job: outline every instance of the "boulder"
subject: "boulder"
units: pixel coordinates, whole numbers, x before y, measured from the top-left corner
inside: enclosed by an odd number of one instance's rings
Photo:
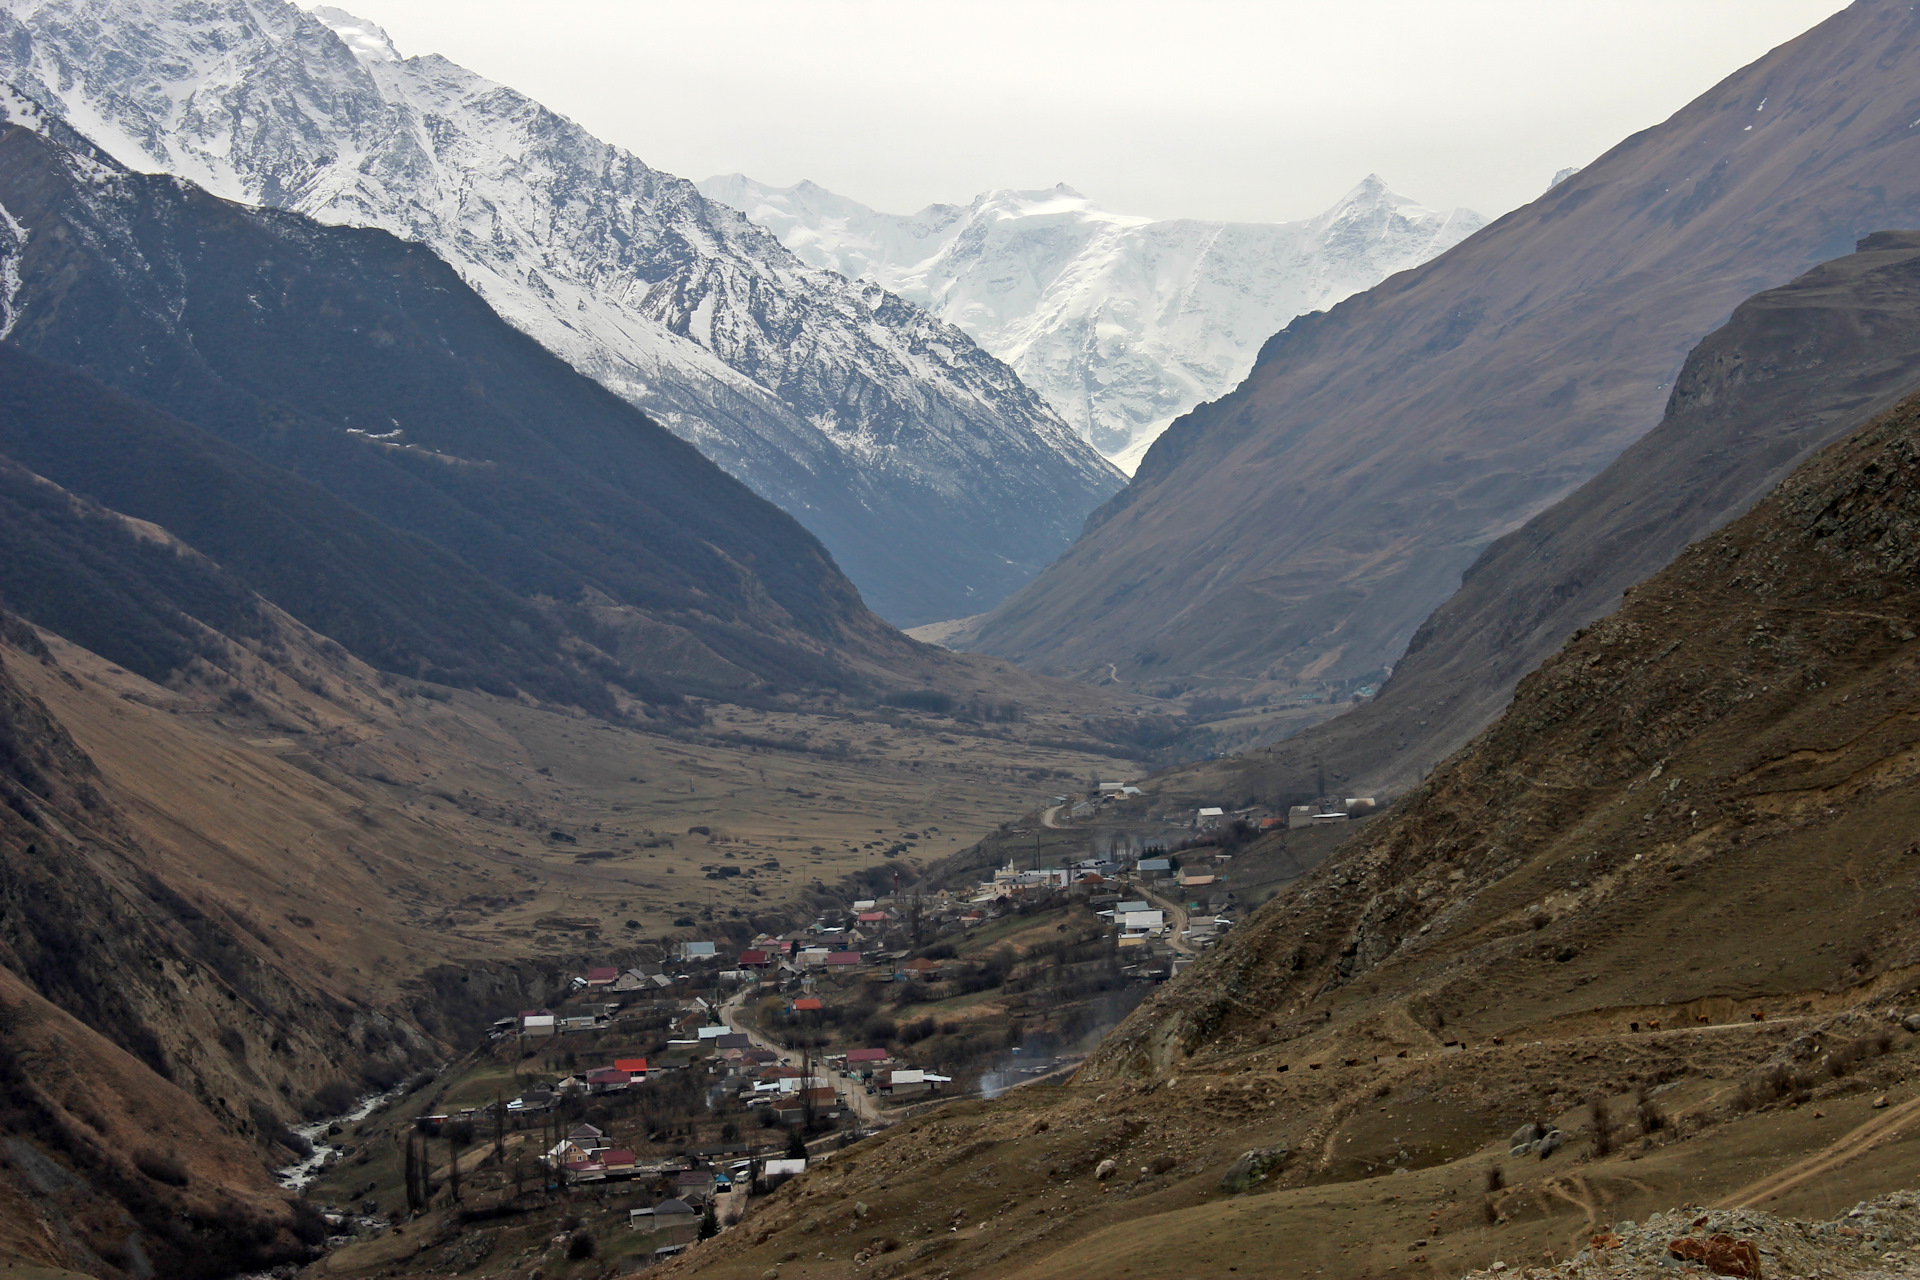
[[[1564,1137],[1560,1130],[1554,1129],[1544,1134],[1535,1145],[1535,1150],[1541,1159],[1545,1159],[1551,1155],[1564,1144]]]
[[[1681,1261],[1701,1264],[1712,1274],[1751,1280],[1760,1280],[1761,1267],[1758,1249],[1753,1241],[1717,1233],[1703,1240],[1696,1237],[1686,1237],[1670,1242],[1668,1253]]]
[[[1096,1167],[1094,1173],[1096,1180],[1104,1181],[1112,1176],[1117,1171],[1117,1161],[1112,1158],[1105,1158]]]
[[[1910,1033],[1920,1035],[1920,1013],[1907,1015],[1902,1021],[1901,1025]]]
[[[1222,1177],[1220,1183],[1221,1189],[1231,1194],[1242,1193],[1253,1189],[1266,1181],[1269,1175],[1280,1167],[1289,1153],[1283,1146],[1248,1150],[1233,1163]]]
[[[1539,1123],[1530,1122],[1517,1128],[1508,1140],[1511,1148],[1529,1147],[1543,1136],[1546,1131]]]

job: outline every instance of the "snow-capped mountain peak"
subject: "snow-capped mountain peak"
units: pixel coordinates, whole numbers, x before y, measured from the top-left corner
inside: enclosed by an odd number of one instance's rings
[[[317,6],[310,10],[311,14],[335,33],[361,63],[397,62],[402,60],[390,37],[381,27],[334,6]]]
[[[1432,210],[1395,193],[1380,176],[1371,174],[1316,218],[1279,224],[1160,220],[1109,211],[1064,183],[1043,191],[994,190],[963,205],[935,204],[910,215],[886,215],[809,182],[776,189],[733,174],[699,184],[708,196],[739,208],[805,260],[857,279],[870,279],[958,325],[1017,370],[1085,438],[1128,472],[1165,425],[1195,405],[1223,394],[1245,377],[1262,343],[1299,313],[1324,308],[1443,251],[1485,223],[1470,210]]]
[[[175,173],[229,199],[292,210],[328,223],[377,227],[431,247],[510,322],[647,412],[809,526],[882,615],[907,625],[982,611],[1049,562],[1123,479],[1011,371],[959,330],[872,286],[855,285],[789,251],[757,224],[529,99],[434,54],[401,58],[383,30],[338,8],[304,11],[283,0],[0,0],[0,74],[130,168]]]

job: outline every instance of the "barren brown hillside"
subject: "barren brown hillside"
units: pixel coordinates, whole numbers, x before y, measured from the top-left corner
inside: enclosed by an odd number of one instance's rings
[[[1306,798],[1325,785],[1346,794],[1401,793],[1498,715],[1518,682],[1578,628],[1618,606],[1621,592],[1659,569],[1689,544],[1745,511],[1812,451],[1865,423],[1920,386],[1920,232],[1882,232],[1864,240],[1857,251],[1748,300],[1688,355],[1660,424],[1580,489],[1486,549],[1455,593],[1423,624],[1377,698],[1287,741],[1234,758],[1192,766],[1180,785],[1217,794]]]
[[[948,1110],[890,1133],[790,1186],[740,1228],[676,1264],[698,1274],[1018,1276],[1252,1274],[1439,1275],[1473,1265],[1568,1256],[1611,1221],[1678,1204],[1749,1204],[1816,1217],[1913,1182],[1920,1165],[1920,1043],[1900,1022],[1920,1001],[1920,404],[1912,400],[1814,457],[1748,514],[1690,550],[1521,682],[1509,712],[1412,795],[1136,1011],[1066,1088]],[[1562,1131],[1556,1149],[1510,1153],[1518,1127],[1538,1121]],[[1247,1151],[1265,1177],[1229,1175]]]
[[[1324,313],[1300,318],[1270,342],[1243,386],[1175,423],[1151,448],[1129,488],[1090,517],[1088,530],[1057,563],[989,616],[968,644],[1045,669],[1142,681],[1210,679],[1239,690],[1366,676],[1395,660],[1481,550],[1587,480],[1655,424],[1686,353],[1751,293],[1781,284],[1881,228],[1920,225],[1920,94],[1920,12],[1890,0],[1863,0],[1723,81],[1663,123],[1628,138],[1576,175],[1442,255]]]

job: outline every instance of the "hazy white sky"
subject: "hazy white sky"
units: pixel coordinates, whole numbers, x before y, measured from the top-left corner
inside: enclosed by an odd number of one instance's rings
[[[734,171],[782,185],[806,178],[887,211],[903,212],[996,187],[1046,187],[1063,180],[1112,209],[1154,216],[1284,220],[1316,214],[1370,171],[1428,205],[1464,204],[1495,215],[1535,197],[1559,167],[1587,163],[1630,132],[1657,123],[1722,77],[1845,6],[1834,0],[581,0],[334,0],[388,30],[403,55],[436,52],[529,94],[662,169],[693,179]]]

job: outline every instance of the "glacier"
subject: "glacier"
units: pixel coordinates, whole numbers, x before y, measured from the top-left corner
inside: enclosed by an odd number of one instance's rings
[[[1229,391],[1246,377],[1263,342],[1300,314],[1324,309],[1443,252],[1484,226],[1487,219],[1468,209],[1434,210],[1407,199],[1372,174],[1317,218],[1277,223],[1163,220],[1113,213],[1064,184],[1042,191],[991,190],[966,205],[936,204],[908,216],[882,213],[807,181],[781,189],[734,173],[700,181],[703,194],[739,209],[807,262],[880,285],[954,324],[1015,369],[1080,435],[1129,474],[1154,438],[1176,417]]]
[[[981,612],[1026,581],[1070,542],[1087,514],[1125,479],[1009,367],[960,329],[885,288],[805,260],[745,216],[520,94],[435,55],[403,56],[379,27],[331,6],[307,12],[283,0],[0,0],[0,79],[134,170],[174,174],[226,198],[300,213],[330,224],[376,227],[429,246],[509,321],[691,443],[816,533],[880,615],[902,626]]]

